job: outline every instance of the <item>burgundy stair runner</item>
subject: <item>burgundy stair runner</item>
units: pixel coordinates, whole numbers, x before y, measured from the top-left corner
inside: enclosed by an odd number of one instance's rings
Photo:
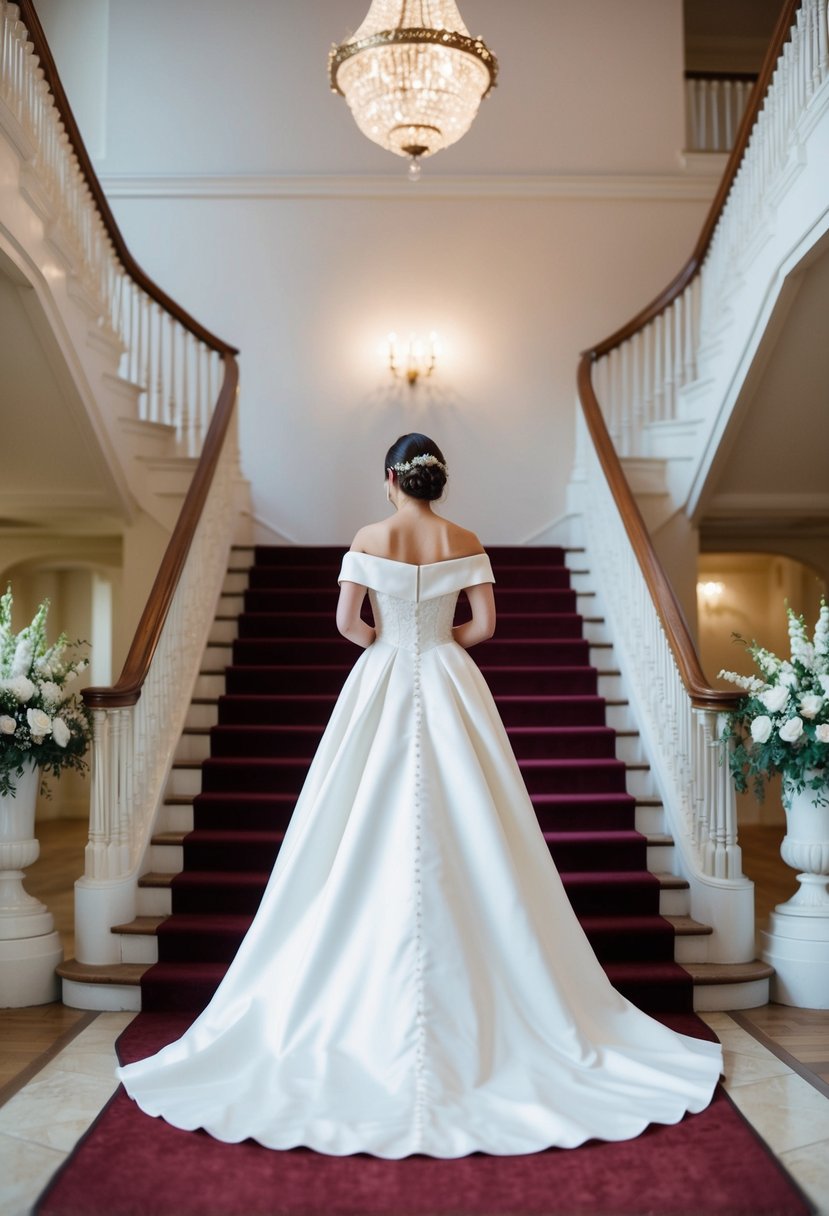
[[[184,869],[172,882],[172,915],[158,928],[159,960],[142,978],[143,1010],[199,1012],[215,990],[254,915],[309,764],[338,692],[359,652],[336,632],[334,619],[341,548],[257,548],[216,727],[212,728],[210,756],[203,764],[202,792],[194,799],[194,829],[184,839]],[[576,913],[616,988],[649,1012],[690,1012],[693,986],[687,973],[675,963],[673,927],[659,915],[660,882],[646,869],[646,838],[634,829],[635,801],[625,790],[625,765],[615,758],[615,733],[605,725],[605,712],[562,550],[550,548],[490,548],[497,584],[498,625],[496,637],[473,652],[492,690],[511,739],[548,844]]]

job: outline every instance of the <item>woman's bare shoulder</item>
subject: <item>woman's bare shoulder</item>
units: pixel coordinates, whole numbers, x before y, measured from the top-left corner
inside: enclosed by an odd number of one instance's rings
[[[461,556],[470,556],[479,554],[485,551],[483,546],[477,535],[473,532],[447,520],[446,523],[448,531],[447,538],[452,551]]]
[[[374,523],[366,525],[357,531],[351,545],[351,550],[370,554],[378,552],[378,548],[383,548],[388,535],[388,521],[379,521]]]

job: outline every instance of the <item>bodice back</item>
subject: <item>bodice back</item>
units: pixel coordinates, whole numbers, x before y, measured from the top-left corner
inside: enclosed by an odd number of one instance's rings
[[[370,588],[369,596],[374,616],[377,640],[407,651],[420,652],[452,640],[452,627],[458,595],[457,591],[419,602],[400,598]]]
[[[377,632],[377,640],[407,651],[419,652],[451,641],[455,608],[460,589],[494,580],[487,554],[479,554],[422,565],[404,563],[351,550],[345,554],[339,580],[353,582],[368,588]]]

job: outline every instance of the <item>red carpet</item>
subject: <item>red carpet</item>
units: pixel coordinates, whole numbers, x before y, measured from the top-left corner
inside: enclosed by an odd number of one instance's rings
[[[636,1140],[615,1144],[594,1141],[574,1150],[552,1150],[528,1156],[496,1158],[479,1155],[447,1162],[417,1156],[393,1163],[362,1155],[343,1158],[326,1157],[304,1149],[276,1153],[251,1142],[226,1146],[201,1133],[181,1132],[142,1114],[120,1089],[34,1208],[40,1216],[383,1216],[609,1216],[650,1213],[660,1216],[804,1216],[813,1210],[720,1088],[709,1109],[672,1127],[652,1127]],[[141,1058],[181,1034],[191,1016],[142,1014],[128,1027],[117,1044],[122,1063]],[[673,1016],[664,1019],[676,1029],[711,1036],[695,1016]]]
[[[203,765],[202,792],[194,801],[194,829],[184,840],[184,871],[173,880],[172,914],[159,931],[159,961],[142,979],[142,1006],[145,1011],[198,1011],[209,1001],[255,912],[320,734],[357,651],[336,633],[334,619],[341,548],[258,548],[215,728],[211,731],[211,755]],[[615,732],[605,725],[605,712],[562,549],[491,548],[497,582],[498,622],[496,637],[476,649],[475,657],[490,684],[514,746],[543,829],[570,898],[599,957],[618,989],[649,1012],[691,1012],[693,987],[686,972],[674,963],[674,931],[659,914],[659,883],[647,870],[645,838],[635,829],[635,800],[626,792],[625,765],[617,760]]]

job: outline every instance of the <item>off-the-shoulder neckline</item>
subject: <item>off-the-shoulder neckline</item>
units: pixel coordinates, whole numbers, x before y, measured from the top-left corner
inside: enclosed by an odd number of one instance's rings
[[[348,554],[392,564],[409,568],[421,570],[437,566],[447,565],[453,563],[468,561],[474,558],[485,558],[489,555],[484,552],[475,553],[456,558],[444,559],[431,563],[410,563],[380,556],[361,551],[347,550]]]

